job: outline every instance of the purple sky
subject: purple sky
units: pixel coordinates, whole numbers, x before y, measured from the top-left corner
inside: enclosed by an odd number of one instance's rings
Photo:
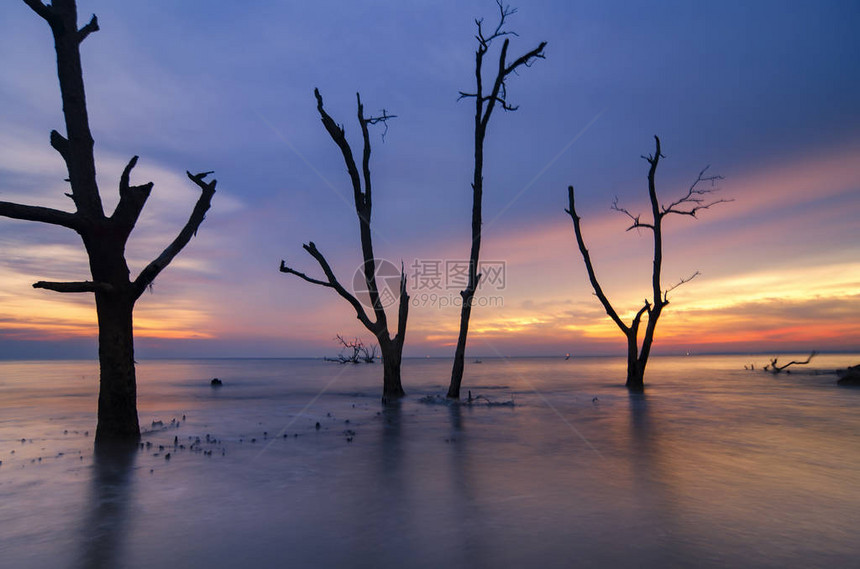
[[[626,219],[608,209],[614,196],[636,211],[645,206],[647,165],[639,156],[653,152],[653,135],[660,135],[666,157],[658,174],[659,191],[667,202],[680,194],[706,164],[725,177],[720,191],[734,202],[704,213],[699,221],[674,218],[667,236],[666,284],[700,269],[702,276],[676,292],[658,334],[658,351],[860,349],[860,91],[860,5],[856,2],[577,2],[548,0],[518,3],[510,52],[518,55],[547,40],[546,58],[509,80],[509,99],[521,109],[493,115],[486,145],[484,259],[506,262],[505,282],[499,306],[475,308],[470,350],[476,354],[617,353],[622,339],[591,294],[565,210],[567,185],[575,184],[585,232],[606,290],[625,314],[638,308],[649,287],[647,236],[624,232]],[[468,256],[473,105],[456,97],[474,85],[475,16],[494,23],[498,8],[489,0],[461,2],[115,2],[79,1],[81,25],[95,12],[102,27],[81,48],[102,196],[114,204],[119,173],[132,154],[141,156],[135,182],[154,181],[155,189],[127,254],[137,271],[173,237],[196,200],[196,188],[183,178],[185,170],[215,170],[219,190],[200,233],[139,302],[136,317],[139,356],[314,356],[331,353],[335,333],[368,336],[340,297],[276,271],[281,258],[307,273],[318,269],[300,245],[313,239],[347,283],[360,260],[357,225],[343,161],[316,115],[312,88],[319,87],[329,111],[356,145],[355,92],[360,91],[367,110],[396,113],[384,140],[374,132],[374,226],[377,255],[395,262],[463,260]],[[51,39],[47,25],[20,1],[0,4],[0,199],[67,209],[62,161],[47,143],[49,130],[63,127]],[[76,235],[66,230],[0,218],[0,357],[95,357],[93,299],[31,289],[36,280],[85,280],[87,264]],[[412,309],[406,355],[451,355],[459,311],[426,300]],[[457,293],[439,289],[436,301]]]

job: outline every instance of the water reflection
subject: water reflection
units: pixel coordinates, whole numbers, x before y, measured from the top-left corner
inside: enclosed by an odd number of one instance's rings
[[[458,404],[453,404],[448,406],[450,424],[452,429],[452,437],[457,437],[463,429],[462,412],[462,406]]]
[[[516,407],[426,405],[408,397],[398,406],[376,407],[378,384],[349,393],[327,392],[315,407],[305,408],[309,399],[340,370],[315,362],[183,363],[151,364],[143,414],[163,420],[190,409],[179,436],[216,432],[226,440],[227,455],[210,458],[186,453],[166,463],[148,453],[118,455],[98,453],[89,470],[69,451],[79,450],[95,415],[69,412],[65,399],[38,398],[49,405],[22,407],[29,395],[0,386],[0,478],[0,548],[3,567],[172,567],[251,566],[414,568],[517,567],[854,567],[860,551],[852,529],[860,526],[860,446],[860,399],[817,376],[796,374],[778,382],[766,374],[750,374],[731,358],[656,360],[661,372],[647,394],[630,394],[620,386],[606,387],[618,365],[612,362],[554,363],[544,360],[514,362],[517,368],[480,366],[486,385],[510,384],[528,376],[535,390],[518,392]],[[255,462],[260,446],[237,442],[242,433],[256,433],[297,413],[296,436],[278,440]],[[409,383],[432,393],[447,369],[442,361],[425,363]],[[213,399],[207,378],[224,377],[228,399]],[[171,443],[174,431],[149,435],[154,443]],[[39,364],[49,378],[63,370],[58,364]],[[27,378],[42,392],[49,390],[32,370]],[[358,382],[372,368],[349,369]],[[163,470],[167,476],[149,476],[150,465]]]
[[[652,401],[645,392],[630,392],[629,397],[630,458],[632,479],[631,489],[635,498],[647,512],[643,518],[649,522],[648,538],[660,544],[660,548],[649,548],[651,559],[643,559],[643,565],[653,567],[679,564],[692,558],[681,544],[684,529],[680,519],[683,515],[678,510],[678,502],[670,457],[663,451],[658,415],[652,411]]]
[[[132,445],[111,445],[99,444],[94,448],[93,463],[93,475],[88,509],[83,517],[81,543],[82,548],[78,562],[78,567],[85,569],[113,568],[121,565],[122,551],[128,528],[128,520],[133,490],[133,470],[137,455],[137,447]]]
[[[404,493],[405,475],[403,471],[403,442],[401,438],[402,432],[402,402],[398,399],[382,405],[381,411],[383,422],[381,433],[380,458],[379,464],[380,468],[379,477],[387,491],[398,497],[402,497]]]
[[[450,476],[445,494],[451,500],[451,512],[450,519],[461,520],[456,533],[452,531],[451,550],[451,557],[447,562],[468,567],[480,567],[486,564],[484,532],[487,530],[473,520],[482,520],[482,509],[476,493],[478,483],[474,476],[473,453],[469,451],[470,442],[463,418],[464,407],[460,404],[453,404],[448,406],[451,431],[450,443]]]

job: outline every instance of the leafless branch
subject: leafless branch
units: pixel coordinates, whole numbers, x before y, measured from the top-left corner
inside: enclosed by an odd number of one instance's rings
[[[473,93],[460,91],[460,98],[475,98],[475,157],[472,187],[473,192],[472,209],[472,240],[470,250],[468,278],[465,289],[459,292],[462,298],[460,324],[448,394],[448,398],[458,398],[464,369],[465,352],[473,298],[481,277],[477,270],[480,254],[482,226],[483,166],[484,143],[488,125],[493,111],[497,104],[505,111],[515,111],[517,106],[509,102],[507,94],[506,77],[522,65],[528,66],[534,58],[543,58],[543,52],[546,42],[540,43],[538,47],[514,60],[509,65],[507,55],[511,38],[505,37],[499,52],[497,64],[489,93],[484,91],[483,70],[483,60],[488,51],[491,41],[501,36],[516,35],[504,29],[506,19],[517,11],[496,0],[499,11],[499,23],[491,34],[484,34],[483,20],[476,20],[478,46],[475,53],[475,88]]]
[[[628,227],[626,231],[629,231],[636,228],[646,228],[654,230],[654,225],[652,224],[644,223],[640,221],[641,214],[635,216],[629,212],[630,211],[618,205],[618,197],[615,196],[612,204],[611,209],[622,213],[632,220],[633,223]]]
[[[81,228],[81,223],[79,218],[76,214],[50,208],[18,204],[10,202],[0,202],[0,216],[16,219],[41,222],[66,227],[77,231]]]
[[[791,361],[781,366],[777,365],[778,359],[777,357],[772,358],[769,365],[764,366],[764,370],[769,371],[772,373],[777,374],[781,372],[790,366],[795,365],[806,365],[817,355],[817,351],[812,351],[806,360],[800,361]]]
[[[644,155],[640,157],[647,161],[650,165],[655,166],[659,162],[660,158],[665,158],[660,149],[660,144],[659,137],[655,136],[656,150],[654,154]]]
[[[364,348],[363,342],[356,338],[350,341],[345,340],[341,334],[336,334],[336,340],[341,344],[342,349],[336,361],[340,363],[351,363],[356,364],[360,363],[361,352]],[[345,355],[343,352],[344,349],[348,350],[352,350],[352,354]]]
[[[93,14],[90,21],[82,28],[78,32],[78,42],[81,42],[91,33],[99,30],[97,15]]]
[[[52,130],[50,134],[50,144],[63,158],[67,163],[69,159],[69,141],[56,130]]]
[[[360,339],[346,340],[342,335],[337,334],[335,339],[342,347],[341,351],[336,358],[324,358],[325,360],[343,364],[350,363],[355,364],[362,363],[374,363],[378,355],[378,345],[374,344],[368,347]]]
[[[490,97],[486,97],[485,100],[490,102],[491,104],[498,103],[502,108],[505,112],[512,111],[516,111],[519,107],[518,105],[514,105],[507,103],[506,98],[506,86],[503,81],[500,91],[500,95],[494,98]]]
[[[320,115],[322,123],[330,136],[341,150],[353,187],[356,207],[363,207],[363,197],[361,191],[361,185],[359,173],[350,147],[346,140],[344,128],[338,125],[326,111],[323,106],[323,98],[316,87],[314,93],[317,103],[317,109]]]
[[[692,280],[701,274],[699,271],[695,271],[693,274],[686,278],[682,278],[675,284],[664,291],[663,296],[664,303],[668,304],[668,294],[672,291],[684,284]]]
[[[721,177],[705,175],[707,168],[701,171],[686,196],[661,209],[657,193],[656,174],[660,160],[665,157],[661,151],[661,143],[658,136],[654,136],[655,152],[643,157],[650,165],[647,177],[651,219],[650,223],[643,222],[640,215],[635,215],[619,205],[617,196],[613,201],[611,208],[626,215],[632,222],[628,230],[643,227],[651,230],[653,237],[653,257],[651,277],[651,296],[636,313],[630,326],[626,326],[620,319],[603,292],[597,280],[592,263],[582,237],[579,218],[574,209],[574,191],[572,186],[568,188],[570,208],[566,211],[572,217],[578,245],[586,267],[592,287],[610,317],[627,336],[627,387],[639,391],[644,387],[643,379],[657,324],[663,310],[668,303],[668,294],[679,286],[688,282],[699,275],[698,271],[678,282],[664,291],[661,287],[663,255],[663,218],[669,213],[682,213],[694,216],[697,210],[706,208],[726,200],[707,201],[703,196],[713,190],[697,187],[701,182],[714,181]],[[638,337],[639,328],[645,313],[649,317],[640,348]]]
[[[120,178],[119,190],[120,198],[111,219],[122,227],[125,236],[129,235],[137,221],[153,187],[152,182],[137,186],[130,186],[130,175],[138,160],[138,156],[134,156],[125,167]]]
[[[492,103],[499,103],[505,111],[515,111],[520,107],[517,105],[512,105],[506,102],[504,95],[501,95],[496,97],[488,96],[481,97],[481,103],[491,102]],[[459,91],[458,101],[464,98],[474,98],[478,95],[474,93],[466,93],[462,91]],[[502,86],[504,89],[504,84]]]
[[[637,312],[634,317],[631,324],[630,329],[635,333],[638,329],[640,325],[642,316],[646,313],[651,314],[651,305],[649,301],[645,298],[644,305]]]
[[[373,363],[378,356],[378,350],[379,348],[377,344],[372,344],[369,349],[367,346],[363,346],[361,350],[362,354],[362,360],[366,363]]]
[[[709,166],[706,166],[698,175],[696,180],[692,183],[685,195],[667,206],[661,206],[661,217],[671,213],[696,217],[696,213],[701,210],[709,208],[717,204],[731,202],[731,199],[709,199],[709,196],[719,190],[715,186],[716,181],[724,179],[721,175],[705,176]],[[699,185],[710,182],[710,187],[702,187]]]
[[[210,171],[194,174],[186,171],[188,178],[201,188],[201,194],[197,201],[187,222],[175,239],[169,244],[159,256],[143,269],[133,284],[136,299],[140,296],[148,285],[152,283],[157,276],[188,243],[197,231],[211,205],[211,200],[214,195],[217,181],[213,179],[209,182],[205,181],[206,177],[214,172]],[[126,171],[130,171],[134,164],[134,159],[126,167]]]
[[[538,47],[523,55],[505,68],[504,75],[506,76],[515,71],[519,66],[531,67],[535,59],[546,59],[543,50],[547,44],[545,41],[540,43]]]
[[[366,123],[370,125],[374,125],[380,123],[384,124],[384,129],[381,135],[382,140],[384,141],[389,128],[387,121],[391,119],[397,118],[397,115],[391,115],[387,114],[387,110],[383,108],[381,111],[382,114],[377,116],[371,116],[366,119]]]
[[[45,5],[39,0],[23,0],[25,4],[31,8],[35,12],[44,19],[50,24],[54,21],[54,15],[50,7]]]
[[[504,5],[500,0],[495,0],[499,9],[499,20],[497,26],[489,36],[484,36],[483,27],[483,18],[475,20],[478,30],[476,38],[481,46],[486,50],[490,43],[495,39],[502,36],[509,35],[518,36],[515,32],[503,30],[504,23],[508,16],[516,14],[517,8],[512,8],[508,5]]]
[[[52,282],[40,281],[33,284],[33,288],[50,290],[55,292],[68,293],[105,292],[113,292],[114,288],[110,284],[106,283],[88,281],[78,282]]]
[[[294,275],[310,283],[331,288],[335,287],[329,282],[313,278],[301,272],[291,268],[286,265],[284,260],[282,260],[280,266],[280,272]]]
[[[383,108],[381,111],[382,114],[378,116],[371,116],[366,118],[365,120],[367,124],[374,125],[381,122],[384,123],[390,119],[397,118],[397,115],[388,115],[386,109]]]
[[[598,298],[609,316],[626,335],[629,329],[627,325],[623,322],[605,294],[597,279],[591,259],[583,238],[581,227],[581,219],[576,212],[575,207],[575,198],[573,186],[568,186],[569,208],[565,210],[570,216],[573,222],[577,243],[585,264],[587,272],[595,294]]]
[[[402,259],[401,259],[400,295],[399,298],[398,321],[398,325],[396,337],[402,342],[405,338],[407,320],[408,316],[409,302],[409,297],[406,284],[407,280]]]
[[[516,13],[516,9],[510,7],[497,0],[500,15],[498,24],[493,32],[489,36],[484,36],[483,25],[483,19],[476,19],[478,30],[477,38],[479,45],[476,54],[477,59],[476,66],[477,92],[473,93],[459,91],[459,99],[477,97],[479,110],[483,109],[481,123],[485,129],[493,109],[497,102],[504,111],[516,111],[519,106],[507,102],[506,85],[505,80],[509,74],[515,73],[517,68],[521,66],[530,67],[535,59],[545,59],[543,52],[546,42],[542,42],[538,47],[524,54],[511,63],[507,65],[507,52],[509,44],[509,38],[505,39],[500,52],[497,74],[490,95],[483,95],[481,73],[483,57],[487,52],[492,41],[499,37],[509,35],[517,36],[517,34],[503,29],[507,17]],[[488,103],[484,109],[484,103]]]
[[[531,61],[536,58],[544,58],[543,52],[546,42],[542,42],[538,47],[520,57],[509,65],[506,65],[507,51],[509,44],[509,40],[505,39],[500,52],[497,73],[490,96],[482,96],[480,82],[478,85],[479,103],[488,102],[481,121],[482,126],[485,130],[493,109],[498,101],[505,111],[515,111],[518,107],[507,102],[505,81],[508,75],[522,65],[529,66]],[[483,54],[479,51],[477,56],[481,59]],[[480,64],[476,70],[480,76]]]
[[[364,182],[363,202],[361,208],[357,207],[357,211],[360,221],[360,226],[366,224],[369,226],[372,207],[372,187],[370,171],[369,167],[372,147],[371,145],[368,126],[369,122],[364,116],[363,109],[359,93],[356,93],[357,103],[357,116],[362,133],[363,144],[362,163],[362,170]],[[361,187],[355,188],[357,194],[361,194]],[[365,257],[365,263],[367,266],[367,257]]]
[[[326,130],[341,152],[352,183],[356,213],[359,221],[363,276],[374,317],[372,322],[361,302],[340,284],[327,261],[311,241],[302,247],[313,256],[325,274],[325,280],[313,278],[288,267],[281,261],[281,271],[295,275],[310,283],[332,288],[353,307],[359,320],[377,338],[382,357],[385,362],[383,382],[383,401],[402,396],[403,391],[400,379],[400,362],[402,355],[402,334],[392,339],[388,327],[387,318],[377,283],[377,260],[373,253],[372,234],[370,225],[372,209],[372,183],[370,166],[371,150],[369,126],[384,123],[387,132],[388,120],[396,118],[383,108],[380,115],[365,116],[360,94],[356,92],[357,112],[363,142],[361,172],[358,167],[350,145],[346,139],[344,126],[337,124],[325,110],[323,99],[318,89],[314,89],[318,112]],[[407,297],[401,290],[401,316],[405,316],[402,310],[402,304]],[[376,356],[365,351],[365,361]],[[405,318],[400,322],[405,329]]]
[[[313,241],[302,246],[317,262],[325,274],[326,280],[315,279],[288,267],[281,261],[281,272],[293,274],[308,282],[333,289],[343,298],[352,305],[356,313],[357,317],[369,330],[374,331],[378,328],[378,323],[371,322],[364,308],[358,299],[344,288],[338,280],[325,257],[317,248]]]

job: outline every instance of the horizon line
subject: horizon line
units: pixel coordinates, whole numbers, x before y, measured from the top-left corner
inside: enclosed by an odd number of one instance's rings
[[[136,364],[146,361],[218,360],[295,360],[324,361],[328,356],[159,356],[157,357],[143,357],[135,361]],[[595,354],[579,355],[571,354],[569,358],[564,354],[556,355],[479,355],[467,356],[471,363],[479,363],[474,360],[540,359],[568,359],[613,358],[623,359],[627,356],[623,354]],[[652,354],[653,358],[676,357],[729,356],[756,356],[804,354],[808,351],[788,350],[780,351],[759,351],[741,352],[737,351],[687,352]],[[20,358],[0,356],[0,362],[85,361],[99,362],[97,357],[60,357]],[[860,349],[856,350],[816,350],[817,355],[860,355]],[[403,356],[402,360],[453,360],[453,356]]]

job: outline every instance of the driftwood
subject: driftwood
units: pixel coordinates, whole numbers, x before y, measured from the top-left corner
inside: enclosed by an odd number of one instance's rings
[[[327,361],[343,364],[350,363],[354,364],[365,363],[374,363],[378,355],[378,346],[374,344],[368,347],[360,339],[347,340],[339,334],[335,337],[342,348],[340,353],[334,358],[323,358]]]
[[[765,365],[763,369],[771,373],[777,374],[782,372],[792,365],[807,365],[817,355],[817,351],[812,351],[806,360],[798,361],[793,360],[783,365],[778,365],[778,358],[775,357],[771,359],[769,364]]]
[[[514,407],[516,404],[513,395],[507,400],[499,401],[493,400],[483,395],[472,395],[471,391],[468,391],[467,399],[461,400],[454,399],[437,395],[427,395],[418,399],[420,403],[431,405],[464,406],[509,407]]]

